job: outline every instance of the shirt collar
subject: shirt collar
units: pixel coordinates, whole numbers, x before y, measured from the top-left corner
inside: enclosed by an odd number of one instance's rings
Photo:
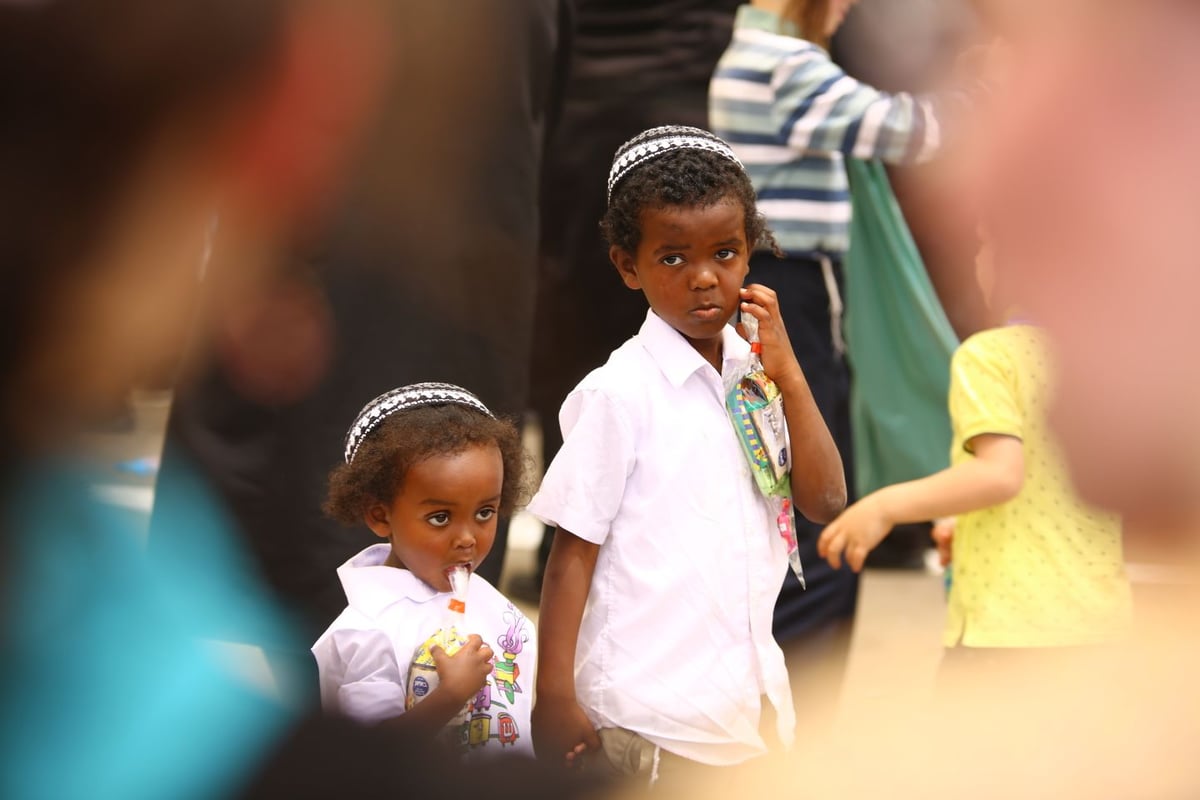
[[[650,309],[638,335],[639,340],[672,385],[680,386],[692,375],[710,364],[682,335]],[[739,377],[744,370],[750,353],[749,344],[739,336],[732,326],[726,325],[723,330],[723,359],[722,378],[734,373]]]
[[[392,546],[383,542],[367,548],[351,558],[337,570],[350,606],[373,618],[377,617],[390,606],[405,599],[420,603],[427,602],[441,594],[407,570],[385,565]]]
[[[798,37],[799,31],[796,25],[772,12],[746,4],[739,7],[736,16],[735,24],[737,28],[762,30],[773,34]]]

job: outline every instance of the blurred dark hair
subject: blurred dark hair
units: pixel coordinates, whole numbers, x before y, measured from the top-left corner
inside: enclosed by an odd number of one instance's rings
[[[0,105],[5,120],[0,125],[0,339],[0,368],[7,377],[29,347],[34,323],[56,288],[83,270],[109,224],[116,202],[149,148],[169,126],[194,121],[197,127],[222,118],[220,112],[245,94],[277,53],[287,0],[48,0],[41,2],[0,2]],[[6,378],[0,400],[9,401],[10,381]]]

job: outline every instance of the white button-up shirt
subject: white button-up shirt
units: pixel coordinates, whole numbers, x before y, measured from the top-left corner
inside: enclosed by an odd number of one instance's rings
[[[337,570],[348,600],[348,606],[311,648],[318,663],[322,706],[370,724],[403,714],[410,667],[417,648],[447,623],[446,609],[452,594],[440,593],[407,570],[385,565],[391,545],[378,543],[362,551]],[[536,662],[536,638],[533,626],[515,606],[485,580],[476,575],[469,580],[463,635],[476,633],[494,650],[496,666],[484,689],[472,702],[467,754],[473,759],[499,753],[533,756],[530,721]]]
[[[786,549],[768,504],[757,489],[724,403],[726,391],[746,370],[750,348],[730,326],[725,329],[721,375],[676,331],[650,311],[638,334],[614,352],[607,363],[587,376],[566,400],[559,415],[564,441],[529,509],[534,515],[600,547],[576,651],[576,695],[595,726],[629,728],[667,751],[700,762],[718,765],[737,763],[767,751],[759,732],[762,694],[766,694],[776,710],[780,739],[789,746],[794,736],[795,718],[783,655],[772,635],[772,612],[787,566]]]

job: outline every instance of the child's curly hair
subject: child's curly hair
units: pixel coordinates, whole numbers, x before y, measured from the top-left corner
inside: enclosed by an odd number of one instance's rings
[[[402,489],[404,477],[413,465],[433,456],[458,454],[472,447],[494,445],[500,450],[503,464],[503,485],[499,507],[500,513],[506,515],[525,500],[528,462],[517,427],[509,420],[491,417],[468,407],[453,404],[418,407],[395,412],[370,433],[359,447],[351,462],[340,465],[331,472],[324,510],[332,518],[346,525],[360,524],[371,507],[378,503],[389,504]]]
[[[647,208],[662,208],[671,206],[708,207],[730,196],[741,205],[744,213],[746,239],[751,250],[766,246],[778,254],[778,247],[764,217],[757,209],[755,191],[748,176],[740,165],[719,154],[704,149],[680,149],[656,157],[633,169],[615,185],[606,213],[600,223],[601,230],[608,244],[635,254],[641,238],[641,213]]]

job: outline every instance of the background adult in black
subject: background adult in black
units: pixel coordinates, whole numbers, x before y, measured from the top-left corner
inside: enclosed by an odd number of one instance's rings
[[[541,422],[544,464],[549,464],[562,443],[557,414],[569,391],[639,327],[647,306],[639,293],[629,291],[617,278],[598,228],[606,206],[605,188],[613,154],[621,144],[647,128],[671,123],[706,128],[708,85],[714,66],[729,40],[737,0],[577,0],[577,15],[561,117],[546,150],[541,209],[542,229],[529,403]],[[554,531],[543,532],[534,587],[520,587],[520,594],[536,597]]]
[[[367,529],[347,530],[321,514],[326,474],[340,459],[345,428],[365,400],[395,386],[422,380],[446,380],[469,387],[498,412],[517,414],[525,409],[535,281],[538,182],[544,123],[553,90],[560,9],[558,0],[465,0],[455,3],[395,4],[390,31],[396,56],[385,87],[381,113],[369,133],[347,191],[336,201],[332,224],[296,249],[301,255],[282,284],[263,288],[256,303],[236,312],[239,346],[220,347],[197,381],[178,390],[169,423],[161,470],[162,479],[190,461],[224,498],[265,579],[315,638],[346,604],[334,570],[374,538]],[[151,546],[173,533],[167,526],[174,497],[158,496],[150,533]],[[315,669],[307,652],[272,655],[313,675],[297,677],[315,693]],[[503,533],[481,573],[497,583],[505,548]],[[322,358],[328,366],[310,387],[302,384]],[[231,276],[209,274],[208,283],[217,285]]]

